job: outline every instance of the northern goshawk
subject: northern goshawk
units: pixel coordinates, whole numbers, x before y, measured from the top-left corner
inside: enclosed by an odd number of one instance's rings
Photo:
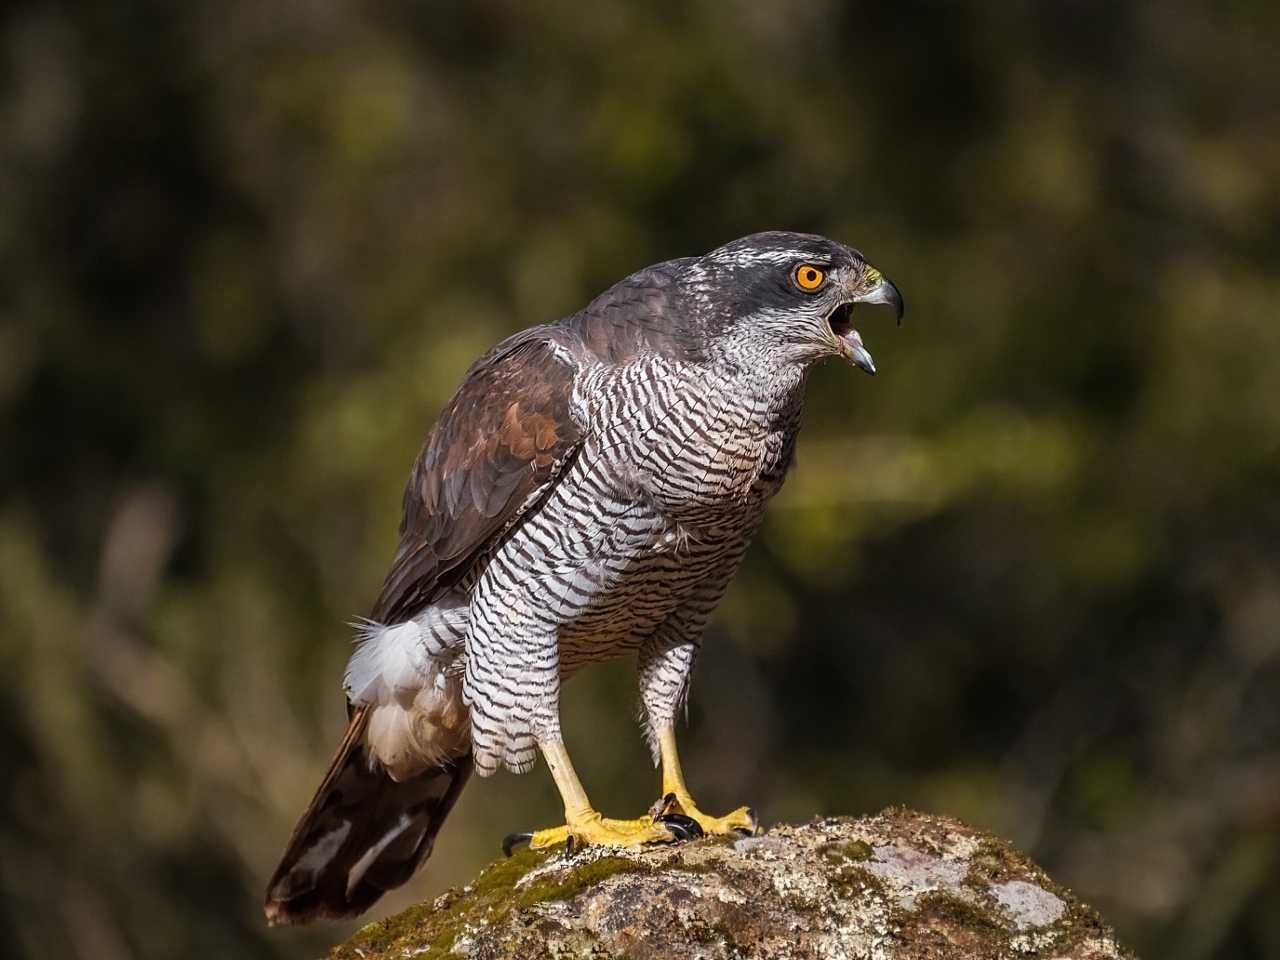
[[[269,884],[265,911],[273,922],[356,916],[412,875],[429,854],[436,834],[472,771],[528,771],[541,751],[564,800],[566,825],[521,836],[537,847],[577,843],[631,846],[707,833],[755,832],[756,816],[746,807],[719,818],[700,812],[685,787],[676,750],[673,721],[686,697],[703,630],[793,460],[806,376],[816,360],[839,354],[870,374],[875,367],[849,317],[854,303],[889,303],[902,315],[899,291],[854,249],[822,237],[772,231],[740,239],[701,257],[670,261],[634,273],[571,317],[517,333],[474,364],[437,423],[409,476],[398,552],[345,674],[350,727]],[[593,809],[564,749],[559,722],[559,685],[583,667],[636,650],[647,740],[663,775],[659,813],[628,821],[605,819]]]

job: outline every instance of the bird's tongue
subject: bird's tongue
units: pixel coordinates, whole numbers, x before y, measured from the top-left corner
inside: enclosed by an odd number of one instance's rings
[[[859,331],[850,327],[845,330],[838,331],[837,335],[844,347],[844,355],[857,367],[870,375],[874,375],[876,371],[873,359],[864,346]]]

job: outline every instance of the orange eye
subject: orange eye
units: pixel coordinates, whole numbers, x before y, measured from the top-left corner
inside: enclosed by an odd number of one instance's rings
[[[825,278],[825,272],[817,266],[807,264],[799,266],[795,273],[795,280],[802,289],[809,291],[817,289],[823,282]]]

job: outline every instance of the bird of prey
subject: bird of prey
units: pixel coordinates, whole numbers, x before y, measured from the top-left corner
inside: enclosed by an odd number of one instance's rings
[[[631,846],[703,835],[756,831],[756,816],[746,806],[720,818],[702,813],[688,793],[675,747],[674,720],[686,698],[703,631],[792,461],[807,373],[823,357],[842,356],[869,374],[876,368],[850,318],[855,303],[886,303],[903,313],[899,291],[854,249],[820,236],[769,231],[740,239],[703,256],[660,263],[626,278],[571,317],[517,333],[476,362],[436,423],[411,473],[403,503],[400,546],[345,674],[350,726],[269,883],[265,909],[273,923],[356,916],[410,877],[429,855],[437,832],[471,773],[528,772],[541,752],[565,803],[565,825],[520,836],[536,848],[580,844]],[[645,735],[662,776],[663,801],[637,820],[605,819],[591,804],[561,741],[559,685],[585,666],[636,651]]]

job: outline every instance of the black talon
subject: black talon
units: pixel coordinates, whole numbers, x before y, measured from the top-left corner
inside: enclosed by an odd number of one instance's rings
[[[570,856],[574,853],[575,845],[574,836],[571,834],[566,837],[565,846],[565,856]]]
[[[749,829],[739,828],[735,828],[735,832],[747,837],[761,836],[763,832],[760,826],[758,814],[753,808],[746,808],[746,813],[752,823]]]
[[[683,841],[697,839],[704,835],[702,828],[696,820],[682,814],[670,813],[660,815],[654,818],[655,822],[663,824],[676,840]]]
[[[517,845],[529,842],[533,836],[533,832],[513,832],[505,837],[502,842],[502,847],[504,854],[508,858],[512,856],[513,848]]]
[[[657,819],[659,816],[674,813],[684,813],[674,793],[668,793],[654,803],[649,810],[649,815]]]

